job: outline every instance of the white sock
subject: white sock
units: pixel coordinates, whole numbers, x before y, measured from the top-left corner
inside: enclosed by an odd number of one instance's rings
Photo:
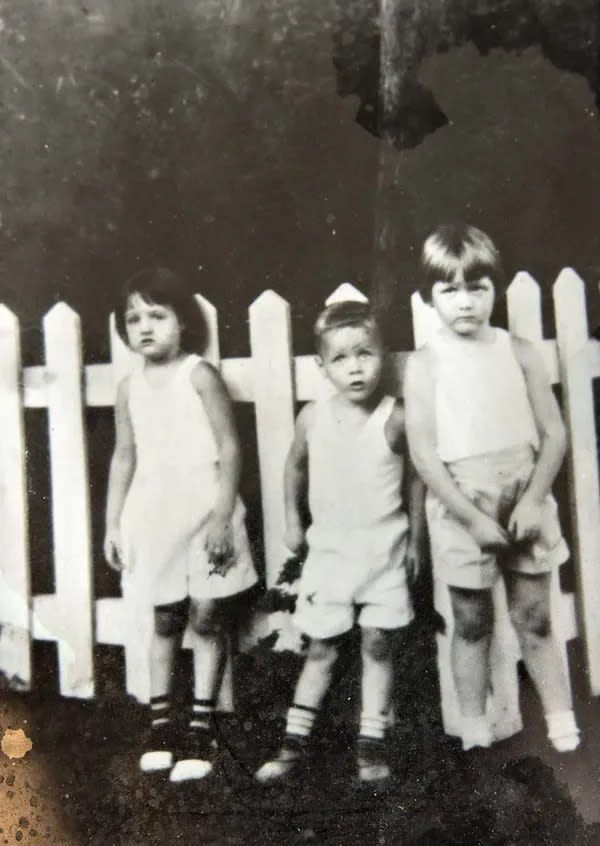
[[[579,730],[576,723],[573,710],[551,712],[545,715],[548,731],[548,737],[556,750],[560,752],[574,751],[579,745]]]
[[[471,716],[462,716],[462,744],[465,751],[475,747],[489,748],[493,742],[493,736],[486,716],[486,714]]]
[[[310,735],[318,713],[316,709],[294,704],[289,709],[287,713],[286,730],[286,736],[298,737],[307,740]]]

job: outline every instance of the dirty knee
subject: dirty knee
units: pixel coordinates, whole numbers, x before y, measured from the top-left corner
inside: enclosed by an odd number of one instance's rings
[[[307,655],[307,660],[318,662],[333,662],[337,658],[338,648],[337,641],[313,639],[310,643]]]
[[[391,657],[392,651],[391,636],[389,632],[380,630],[363,630],[362,639],[362,653],[373,661],[380,662],[386,661]]]
[[[551,623],[549,614],[545,606],[540,604],[533,604],[524,608],[513,609],[510,614],[513,625],[519,634],[523,636],[534,636],[541,639],[548,638],[551,634]]]
[[[492,627],[491,621],[487,619],[455,619],[455,634],[463,640],[471,643],[475,643],[491,635]]]
[[[189,622],[193,630],[200,635],[216,635],[222,632],[222,620],[221,616],[218,612],[215,602],[200,603],[195,601],[190,602],[189,617]]]
[[[173,603],[175,604],[155,607],[154,612],[154,626],[155,632],[158,636],[167,638],[182,634],[185,627],[186,621],[185,612],[180,603]]]

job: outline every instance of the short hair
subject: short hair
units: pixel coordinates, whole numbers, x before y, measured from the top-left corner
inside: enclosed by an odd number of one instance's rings
[[[333,330],[348,327],[367,327],[375,330],[381,338],[381,331],[376,317],[369,303],[356,300],[345,300],[333,303],[325,308],[319,315],[314,326],[314,334],[317,351],[321,351],[326,333]]]
[[[499,253],[491,238],[481,230],[473,226],[462,223],[441,224],[428,236],[423,245],[420,266],[419,292],[426,303],[431,300],[431,288],[435,282],[451,280],[460,267],[467,278],[481,278],[488,275],[496,288],[503,288],[505,284],[505,277]]]
[[[204,352],[208,339],[208,328],[203,313],[191,292],[176,273],[165,267],[152,267],[140,270],[127,279],[121,289],[119,302],[115,314],[116,329],[123,340],[127,343],[127,335],[125,317],[130,298],[137,293],[146,303],[170,307],[177,316],[181,330],[181,349],[186,352]]]

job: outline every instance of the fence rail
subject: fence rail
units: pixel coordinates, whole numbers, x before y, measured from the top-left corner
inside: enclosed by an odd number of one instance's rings
[[[31,639],[57,641],[61,694],[85,698],[94,696],[93,643],[122,645],[125,649],[127,691],[144,702],[148,697],[148,679],[144,654],[150,629],[149,605],[140,595],[94,599],[87,452],[84,424],[84,407],[110,407],[114,402],[117,383],[137,362],[110,325],[111,363],[83,365],[79,316],[62,302],[44,317],[45,364],[21,368],[19,319],[5,307],[0,305],[0,532],[3,554],[0,564],[0,670],[19,688],[31,687]],[[569,268],[562,271],[553,287],[557,339],[543,339],[539,286],[527,272],[518,273],[507,292],[509,330],[532,341],[539,348],[552,383],[562,385],[563,407],[570,437],[569,485],[576,584],[576,594],[562,592],[556,577],[553,582],[552,598],[556,630],[567,663],[566,643],[579,633],[584,641],[591,693],[600,695],[600,504],[592,379],[600,377],[600,345],[588,335],[584,282]],[[327,388],[312,356],[294,356],[289,304],[273,291],[265,291],[249,308],[250,357],[219,360],[218,312],[205,298],[196,297],[209,325],[208,359],[219,366],[234,401],[250,402],[255,405],[264,530],[267,586],[275,585],[284,556],[281,543],[283,532],[283,464],[293,430],[294,402],[318,398]],[[23,421],[23,408],[48,408],[48,445],[52,498],[53,563],[56,587],[53,594],[31,595],[25,462],[27,451]],[[498,585],[494,595],[497,618],[493,649],[493,674],[490,706],[498,737],[508,736],[520,727],[517,674],[518,644],[508,620],[504,590]],[[459,734],[457,702],[450,670],[449,646],[452,618],[447,588],[435,583],[435,606],[448,622],[447,633],[438,639],[438,658],[445,729]],[[412,299],[414,342],[421,346],[436,324],[435,314],[414,294]],[[297,647],[298,639],[286,613],[272,616],[269,626],[280,631],[277,648]],[[393,389],[401,393],[403,371],[408,352],[393,353]],[[349,290],[343,285],[331,297],[343,298]],[[231,692],[225,689],[225,707],[231,707]]]

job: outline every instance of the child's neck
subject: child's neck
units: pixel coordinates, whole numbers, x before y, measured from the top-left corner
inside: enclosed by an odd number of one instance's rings
[[[479,343],[489,344],[494,342],[495,338],[495,328],[490,323],[480,326],[476,333],[466,335],[459,333],[448,327],[442,328],[442,333],[447,337],[461,342],[474,344]]]
[[[364,417],[370,415],[380,403],[383,396],[383,390],[379,385],[373,393],[363,400],[358,402],[354,402],[345,397],[342,393],[336,393],[333,398],[338,410],[348,418],[355,417]]]

